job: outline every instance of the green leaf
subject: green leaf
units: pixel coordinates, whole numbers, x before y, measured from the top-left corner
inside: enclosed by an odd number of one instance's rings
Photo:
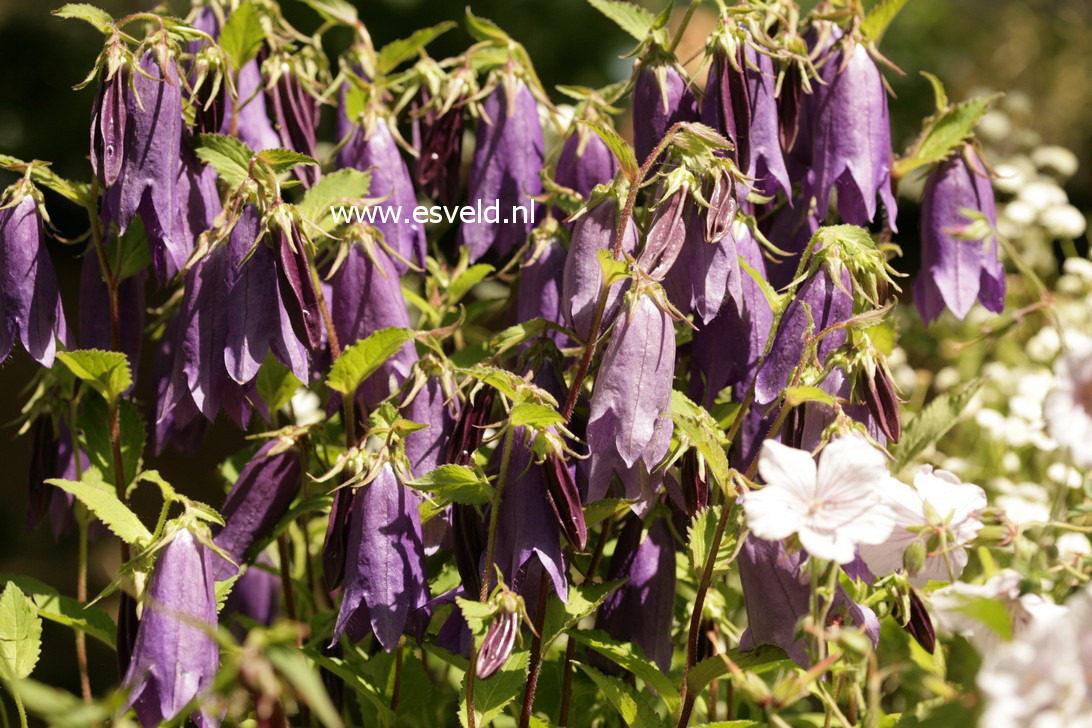
[[[346,0],[303,0],[303,2],[320,14],[324,20],[351,26],[355,25],[358,19],[358,15],[354,6]]]
[[[672,390],[670,417],[678,429],[677,435],[683,437],[698,450],[714,480],[724,488],[728,485],[730,477],[730,467],[725,451],[724,436],[717,421],[710,413],[677,390]]]
[[[109,724],[113,713],[118,708],[109,706],[107,701],[86,704],[78,697],[68,692],[31,679],[24,679],[14,687],[28,712],[40,718],[51,728],[84,728],[88,726]]]
[[[955,608],[956,611],[966,615],[984,624],[1006,641],[1011,640],[1013,635],[1013,627],[1010,613],[1007,607],[1000,601],[982,596],[976,597],[962,596],[963,604]]]
[[[472,37],[479,41],[497,41],[507,44],[509,40],[509,36],[495,23],[491,20],[480,16],[476,16],[471,10],[468,5],[466,8],[466,18],[467,30]]]
[[[127,543],[135,545],[148,544],[152,539],[152,535],[135,514],[111,492],[105,488],[87,483],[62,479],[49,479],[44,482],[54,485],[75,496],[82,503],[117,536]]]
[[[522,694],[528,669],[529,655],[528,650],[514,651],[502,667],[488,679],[474,681],[474,701],[475,725],[482,728],[492,722],[516,696]],[[465,699],[465,675],[463,685],[463,697],[460,701],[459,716],[460,721],[465,728],[467,711]]]
[[[242,576],[242,572],[238,572],[223,580],[214,582],[214,591],[216,602],[217,613],[221,613],[237,581]],[[260,568],[255,565],[247,568]]]
[[[236,138],[220,134],[204,133],[198,135],[198,145],[195,150],[198,157],[205,163],[213,167],[221,178],[232,188],[238,187],[249,175],[250,163],[254,153],[246,144]]]
[[[878,45],[888,27],[908,0],[880,0],[867,15],[861,25],[861,29],[865,36],[871,39]]]
[[[39,659],[41,643],[41,620],[31,602],[15,583],[9,581],[0,597],[0,676],[8,681],[21,680],[29,677]]]
[[[761,646],[743,653],[737,649],[729,650],[724,654],[743,671],[762,672],[789,662],[788,657],[782,649],[770,646]],[[728,667],[720,656],[715,655],[698,662],[687,674],[687,691],[693,694],[700,694],[711,681],[729,673]]]
[[[64,19],[77,19],[82,20],[92,25],[101,32],[110,35],[114,29],[114,20],[108,13],[97,7],[83,3],[70,3],[52,11],[55,16]]]
[[[947,158],[956,147],[971,137],[974,127],[993,101],[1000,97],[1000,93],[971,99],[950,107],[927,120],[920,140],[909,155],[899,159],[895,165],[895,175],[901,177],[922,166],[940,162]]]
[[[360,383],[377,370],[386,360],[399,351],[406,342],[412,339],[414,331],[404,328],[391,327],[379,330],[342,351],[341,356],[334,362],[326,381],[328,387],[345,395],[350,396],[354,394]]]
[[[639,168],[633,148],[610,126],[585,120],[579,120],[580,123],[588,127],[597,134],[608,147],[617,159],[621,168],[627,179],[634,180],[638,174]]]
[[[815,386],[801,385],[803,386],[788,387],[785,391],[785,404],[789,407],[795,407],[810,402],[817,402],[832,407],[836,405],[835,398],[831,394]]]
[[[297,696],[310,707],[312,712],[322,725],[328,728],[340,728],[343,724],[338,710],[334,707],[318,674],[313,668],[305,656],[295,649],[276,646],[268,649],[266,655],[275,668],[292,686]]]
[[[453,306],[460,300],[476,285],[495,269],[492,265],[484,264],[476,264],[460,274],[448,287],[448,303]]]
[[[445,21],[436,25],[415,31],[410,37],[393,41],[384,46],[378,51],[376,64],[379,75],[384,75],[393,70],[403,62],[415,56],[426,46],[436,38],[457,25],[454,21]]]
[[[709,554],[723,506],[715,505],[703,509],[695,515],[688,529],[690,563],[695,573],[700,574],[704,573],[706,560]],[[714,560],[713,575],[715,576],[727,573],[735,550],[736,540],[726,528]]]
[[[302,384],[287,367],[282,364],[269,351],[256,377],[256,387],[258,394],[265,403],[270,412],[278,411],[289,403]]]
[[[463,466],[449,464],[440,466],[415,480],[406,482],[406,485],[415,489],[429,492],[438,497],[453,502],[470,505],[482,505],[491,501],[493,496],[493,487],[473,470]]]
[[[569,633],[570,637],[589,647],[638,677],[658,692],[661,698],[668,702],[670,706],[679,700],[679,693],[672,681],[667,678],[653,662],[646,658],[641,648],[633,643],[615,641],[604,632],[597,630],[574,630]]]
[[[588,675],[620,715],[627,726],[636,726],[640,728],[660,728],[661,723],[657,715],[646,700],[641,699],[642,693],[638,693],[632,688],[617,678],[603,674],[594,668],[579,662],[573,662]]]
[[[151,263],[151,255],[142,219],[138,215],[132,221],[125,233],[119,238],[113,235],[106,244],[106,252],[107,260],[111,261],[111,268],[116,278],[119,282],[129,278],[145,270]]]
[[[84,482],[97,482],[117,486],[109,426],[109,412],[106,403],[102,399],[95,398],[85,401],[77,420],[84,451],[89,461],[83,477]],[[122,400],[118,403],[119,439],[124,481],[121,485],[128,486],[140,471],[146,436],[146,428],[138,407],[131,400]]]
[[[303,165],[318,166],[317,161],[312,157],[287,149],[278,147],[259,151],[256,156],[258,163],[265,165],[272,169],[274,173],[279,174],[290,170],[294,167]]]
[[[567,596],[568,603],[561,602],[560,599],[549,599],[542,629],[542,643],[544,652],[558,635],[576,625],[583,618],[592,614],[605,600],[608,595],[624,583],[624,579],[596,584],[586,583],[578,586],[570,583]]]
[[[336,225],[330,211],[330,206],[350,200],[357,200],[365,197],[368,193],[371,182],[370,172],[347,168],[322,176],[317,183],[308,190],[299,204],[298,209],[302,215],[325,231],[331,231]]]
[[[550,427],[564,423],[564,419],[559,412],[552,408],[544,405],[531,402],[524,402],[513,407],[509,415],[509,422],[513,427],[525,426],[540,430],[544,430]]]
[[[257,55],[264,40],[264,35],[258,10],[252,2],[243,2],[228,18],[221,31],[218,42],[221,48],[228,57],[233,69],[237,72],[248,62]]]
[[[389,707],[389,702],[383,689],[377,685],[370,677],[363,674],[350,663],[339,657],[328,657],[312,649],[304,648],[304,653],[314,662],[343,680],[357,695],[364,696],[377,712],[381,725],[390,726],[395,724],[396,717]]]
[[[638,41],[644,41],[653,29],[656,22],[656,16],[640,5],[626,0],[588,0],[589,4],[614,22]]]
[[[101,608],[81,604],[78,600],[61,594],[53,587],[30,577],[11,574],[0,574],[0,583],[14,583],[28,596],[40,616],[53,622],[85,632],[112,648],[115,648],[116,625],[109,615]]]
[[[484,349],[494,356],[503,353],[525,341],[540,335],[548,329],[545,319],[536,318],[507,328],[491,338],[486,344]]]
[[[552,406],[557,406],[557,402],[548,392],[531,384],[513,372],[493,366],[483,365],[477,365],[472,367],[458,370],[459,373],[466,375],[491,386],[515,404],[526,402],[544,402]]]
[[[124,353],[92,349],[67,352],[58,352],[57,356],[73,374],[94,388],[109,402],[115,402],[132,384],[132,378],[127,357]]]
[[[783,298],[765,278],[765,277],[754,268],[740,255],[739,260],[740,266],[745,270],[759,288],[775,316],[779,312],[780,312],[785,304]]]
[[[585,504],[583,508],[586,525],[590,527],[605,519],[628,511],[631,505],[638,501],[633,499],[605,498]]]
[[[971,399],[982,385],[983,380],[975,380],[958,392],[938,396],[931,402],[916,416],[904,425],[899,443],[893,447],[894,462],[892,472],[897,473],[907,466],[918,456],[947,433],[957,422]]]

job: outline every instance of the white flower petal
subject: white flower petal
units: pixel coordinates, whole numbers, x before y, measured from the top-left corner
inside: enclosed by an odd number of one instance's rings
[[[768,486],[788,488],[803,502],[807,503],[814,497],[816,486],[816,465],[809,452],[789,447],[773,440],[765,440],[759,459],[759,471]]]
[[[884,457],[880,451],[859,436],[846,436],[838,439],[827,445],[821,453],[817,476],[817,491],[820,499],[830,501],[845,501],[854,500],[872,492],[878,482],[889,475]]]
[[[789,489],[767,485],[764,489],[747,493],[743,500],[743,505],[748,527],[754,535],[765,540],[781,540],[796,532],[802,520],[807,505],[801,503]]]
[[[840,564],[849,563],[855,559],[855,551],[853,542],[837,533],[816,531],[805,525],[798,531],[798,537],[803,548],[812,556],[817,558],[835,561]]]

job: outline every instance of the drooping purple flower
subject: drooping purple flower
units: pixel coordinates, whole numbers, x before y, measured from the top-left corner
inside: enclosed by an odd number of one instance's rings
[[[451,508],[451,527],[454,556],[464,590],[471,595],[479,595],[481,588],[481,570],[480,562],[485,549],[485,529],[478,511],[471,505],[452,503]],[[496,391],[490,387],[485,387],[463,405],[448,443],[445,463],[467,466],[472,460],[473,454],[480,446],[485,434],[485,425],[490,422],[490,415]]]
[[[189,140],[183,135],[178,168],[178,176],[175,188],[176,205],[172,242],[179,259],[187,259],[192,253],[199,235],[213,227],[215,219],[222,209],[219,193],[216,183],[217,175],[214,167],[203,165],[197,157]]]
[[[168,444],[181,451],[191,453],[196,451],[200,445],[209,422],[200,413],[189,396],[181,397],[173,405],[170,399],[173,392],[171,385],[172,374],[175,369],[175,355],[179,342],[179,317],[175,315],[168,320],[154,356],[152,373],[155,395],[151,410],[151,421],[155,423],[151,429],[150,436],[152,450],[158,455],[162,453]]]
[[[709,242],[705,241],[705,227],[697,209],[691,208],[685,222],[685,239],[678,256],[664,280],[664,286],[672,303],[684,313],[693,312],[698,320],[707,324],[719,313],[727,297],[733,301],[738,311],[743,305],[743,274],[740,267],[737,237],[750,236],[749,230],[741,223],[732,223],[720,239]]]
[[[770,261],[767,265],[769,283],[779,290],[787,286],[795,278],[799,261],[810,240],[819,227],[819,222],[814,215],[802,201],[798,200],[793,207],[783,207],[768,218],[769,222],[762,229],[767,238],[781,250],[789,254]]]
[[[516,322],[521,323],[540,318],[556,323],[562,324],[562,297],[563,277],[567,259],[567,252],[559,235],[554,233],[539,237],[537,232],[531,237],[538,243],[528,248],[520,269],[520,278],[516,301]],[[560,347],[566,338],[559,332],[552,331],[547,334]]]
[[[270,626],[276,618],[278,612],[281,583],[279,578],[268,570],[252,564],[234,584],[221,613],[222,621],[227,621],[229,615],[236,614],[250,618],[263,625]],[[272,565],[270,560],[264,552],[257,560],[257,564]],[[246,635],[236,635],[241,639]]]
[[[795,296],[784,312],[769,355],[759,372],[755,389],[755,402],[761,406],[772,402],[789,384],[790,373],[800,365],[804,349],[804,339],[808,326],[808,316],[803,304],[809,307],[814,326],[811,336],[816,336],[826,328],[849,319],[852,314],[852,298],[848,293],[850,282],[848,271],[843,271],[842,289],[835,285],[825,265],[800,285]],[[843,328],[827,334],[818,344],[816,353],[820,364],[825,363],[827,356],[845,342],[847,335]]]
[[[273,455],[269,453],[278,444],[275,439],[260,448],[239,474],[220,511],[225,523],[214,534],[214,542],[238,564],[246,563],[252,545],[269,537],[299,491],[301,466],[298,452],[294,447]],[[218,556],[212,565],[215,580],[225,580],[236,573],[236,567]]]
[[[578,551],[583,551],[587,543],[587,528],[578,487],[575,478],[575,468],[570,466],[557,453],[550,453],[542,464],[546,473],[547,493],[549,502],[556,517],[561,532],[573,547]]]
[[[337,164],[339,168],[355,168],[372,172],[368,193],[371,198],[388,198],[376,204],[379,209],[372,224],[381,231],[388,246],[403,258],[423,266],[426,254],[426,238],[423,224],[412,217],[417,200],[410,174],[385,118],[375,118],[371,128],[355,126],[340,113],[339,118],[339,134],[352,132],[351,137],[338,153]],[[407,265],[396,258],[391,258],[398,275],[406,273]],[[390,212],[384,217],[383,208]],[[402,219],[395,219],[396,212]]]
[[[125,131],[127,112],[126,97],[128,77],[126,66],[122,66],[108,79],[100,80],[92,112],[90,147],[90,159],[94,173],[107,189],[114,184],[119,176],[124,155]]]
[[[279,361],[291,370],[297,379],[305,383],[308,379],[308,360],[306,347],[297,339],[279,287],[272,284],[277,278],[277,267],[273,251],[258,239],[260,224],[258,213],[253,206],[247,206],[242,212],[227,242],[228,251],[226,308],[227,324],[224,363],[230,376],[237,382],[245,383],[254,379],[267,354],[271,349]],[[254,253],[243,262],[252,248]]]
[[[842,71],[845,49],[834,50],[820,70],[823,83],[814,85],[813,116],[811,120],[812,162],[806,186],[808,196],[815,196],[820,216],[828,209],[831,191],[837,189],[839,215],[845,223],[864,226],[875,218],[877,193],[883,202],[891,229],[895,226],[896,206],[891,183],[891,146],[889,117],[886,93],[880,72],[863,45],[855,44],[848,62]]]
[[[367,634],[369,627],[385,650],[392,651],[406,626],[410,612],[424,606],[429,600],[429,588],[425,574],[423,546],[416,499],[398,480],[390,464],[385,464],[376,478],[358,494],[356,506],[352,510],[348,555],[345,565],[344,591],[332,643],[345,632],[354,643]]]
[[[323,578],[328,591],[333,591],[341,585],[345,575],[345,566],[349,541],[349,530],[354,508],[355,494],[354,489],[342,487],[335,490],[323,543],[322,554]]]
[[[463,137],[463,116],[461,104],[457,103],[441,115],[432,109],[428,110],[414,127],[414,143],[419,155],[415,170],[415,182],[426,196],[443,204],[454,204],[459,187]]]
[[[502,611],[495,616],[484,639],[475,664],[476,676],[482,680],[486,680],[494,674],[506,662],[512,651],[519,631],[520,621],[519,613],[515,611]]]
[[[555,180],[558,184],[578,192],[585,200],[589,199],[592,190],[595,186],[609,182],[618,172],[618,163],[612,152],[598,135],[585,127],[578,127],[564,142],[558,159]]]
[[[810,402],[792,411],[782,430],[782,442],[803,450],[814,451],[821,445],[824,431],[835,421],[837,414],[834,408],[820,402]],[[842,369],[836,368],[819,384],[819,388],[845,403],[840,410],[854,420],[864,425],[870,438],[882,444],[886,443],[888,434],[877,418],[873,415],[865,404],[849,404],[851,397],[851,383]]]
[[[126,115],[123,157],[116,181],[107,191],[103,204],[103,223],[114,223],[123,235],[135,214],[140,214],[152,249],[153,264],[158,278],[162,283],[174,276],[184,265],[189,255],[186,243],[175,239],[175,232],[178,198],[176,193],[182,133],[182,99],[180,79],[174,58],[168,59],[166,68],[161,68],[154,51],[148,50],[140,60],[140,72],[133,72],[132,86],[126,95]]]
[[[331,282],[332,290],[331,313],[335,330],[344,349],[380,329],[390,327],[410,327],[410,322],[397,271],[391,259],[377,246],[366,252],[361,245],[353,245]],[[357,395],[369,409],[387,397],[391,393],[390,381],[392,377],[400,384],[409,374],[417,355],[412,343],[408,342],[362,383]]]
[[[638,266],[649,274],[653,280],[662,281],[672,268],[687,240],[688,227],[699,227],[695,224],[700,222],[693,213],[694,206],[685,187],[681,187],[672,193],[669,198],[657,205],[644,245],[637,259]]]
[[[571,326],[582,341],[587,341],[602,284],[602,268],[598,257],[599,251],[611,249],[617,229],[614,202],[605,200],[581,217],[574,227],[563,273],[561,302],[562,310]],[[616,312],[619,299],[627,284],[615,284],[611,289],[608,297],[604,322],[609,321]],[[623,250],[631,254],[635,251],[638,235],[636,226],[631,218],[627,224],[622,245]]]
[[[977,300],[989,311],[996,313],[1003,311],[1006,286],[1004,271],[998,259],[998,241],[993,231],[997,223],[995,200],[991,183],[977,152],[955,155],[935,168],[930,174],[922,197],[922,268],[915,282],[914,300],[922,319],[927,323],[934,321],[946,306],[958,319],[963,319]],[[982,240],[961,239],[958,235],[975,222],[965,214],[965,210],[982,215],[992,228]]]
[[[28,194],[17,204],[0,210],[0,363],[7,358],[15,342],[19,341],[31,358],[48,368],[52,366],[56,351],[56,339],[67,339],[66,324],[55,272],[44,243],[43,225],[32,196]]]
[[[607,597],[596,616],[595,628],[604,630],[616,640],[634,643],[665,673],[670,669],[672,651],[671,630],[674,612],[675,590],[675,544],[665,520],[658,518],[645,530],[640,518],[631,517],[619,536],[608,570],[608,580],[626,579],[625,583]],[[605,666],[594,654],[593,661]]]
[[[446,402],[447,398],[439,377],[429,377],[410,402],[403,405],[401,415],[412,422],[428,425],[426,429],[411,433],[406,436],[404,443],[405,450],[413,476],[419,477],[444,463],[449,441],[455,426],[456,421],[451,408]]]
[[[146,728],[171,720],[193,699],[211,686],[218,667],[219,655],[217,643],[208,630],[215,631],[217,624],[217,609],[211,567],[211,552],[197,541],[189,531],[181,530],[161,553],[153,569],[130,663],[123,683],[130,691],[127,705],[134,708],[142,725]],[[219,718],[203,708],[193,719],[200,727],[219,725]]]
[[[79,334],[78,339],[81,348],[111,350],[111,320],[107,287],[102,277],[98,259],[95,255],[88,253],[83,257],[80,285]],[[137,375],[145,318],[144,291],[146,276],[143,271],[122,281],[118,288],[120,348],[126,355],[135,381]]]
[[[281,146],[311,157],[315,157],[316,132],[319,119],[319,107],[317,101],[307,91],[296,76],[289,72],[282,72],[272,87],[266,87],[265,92],[272,109]],[[307,188],[317,181],[319,174],[318,168],[312,165],[299,165],[292,170]]]
[[[807,555],[804,551],[787,552],[782,541],[764,541],[749,535],[738,557],[740,576],[749,624],[740,641],[741,650],[746,651],[765,644],[781,647],[799,666],[808,667],[807,641],[796,637],[796,623],[811,610],[809,576],[800,568]],[[827,622],[844,619],[861,628],[874,646],[878,643],[880,625],[875,615],[869,608],[852,602],[839,584]]]
[[[544,141],[535,98],[524,82],[518,80],[513,83],[501,82],[483,103],[484,117],[479,121],[476,136],[476,146],[468,183],[468,204],[482,209],[484,215],[471,221],[462,223],[459,230],[459,242],[468,248],[472,262],[482,257],[490,249],[503,259],[524,242],[534,223],[536,202],[531,198],[543,191],[540,175],[544,165]],[[498,221],[486,221],[486,209],[497,205]],[[520,205],[524,210],[515,210]]]
[[[236,86],[238,101],[238,111],[233,108],[237,105],[229,98],[223,126],[221,133],[230,135],[234,131],[247,146],[254,151],[259,151],[281,147],[280,138],[270,119],[263,89],[264,84],[258,60],[253,58],[240,69]]]
[[[671,126],[678,122],[697,121],[699,117],[696,100],[685,79],[674,65],[665,63],[661,65],[654,61],[649,64],[641,63],[635,83],[633,96],[634,145],[638,163],[643,163]],[[662,87],[659,77],[663,77]]]
[[[61,489],[45,483],[47,479],[58,478],[77,480],[76,457],[80,457],[85,465],[88,461],[82,452],[74,456],[71,432],[63,419],[59,421],[55,431],[50,416],[40,415],[34,421],[31,431],[28,510],[28,529],[33,529],[41,519],[48,515],[52,532],[56,540],[75,523],[72,508],[74,496]]]
[[[318,303],[318,296],[309,259],[304,247],[305,242],[297,226],[293,223],[290,232],[280,229],[273,230],[271,243],[273,248],[277,280],[285,310],[296,338],[312,353],[319,351],[323,342],[322,323]]]

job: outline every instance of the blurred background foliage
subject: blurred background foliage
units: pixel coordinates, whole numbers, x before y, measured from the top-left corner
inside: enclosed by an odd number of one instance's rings
[[[993,89],[1008,94],[979,129],[991,150],[1002,150],[1006,171],[1032,170],[1012,178],[1007,193],[1018,198],[1023,181],[1036,175],[1035,152],[1056,144],[1071,150],[1080,162],[1077,171],[1059,175],[1071,204],[1087,214],[1092,208],[1092,42],[1092,2],[1077,0],[909,0],[885,38],[880,50],[906,74],[885,73],[897,98],[891,102],[894,145],[897,153],[908,146],[933,108],[932,88],[919,72],[927,69],[941,78],[954,101]],[[70,89],[86,75],[101,47],[101,36],[82,23],[61,21],[49,15],[63,0],[0,0],[0,151],[24,159],[48,159],[62,176],[87,179],[88,127],[94,84],[76,93]],[[495,21],[526,46],[547,89],[561,83],[600,86],[629,76],[631,61],[621,58],[633,45],[632,39],[583,0],[472,0],[473,11]],[[58,544],[45,524],[29,534],[26,529],[27,439],[15,439],[15,427],[0,429],[0,460],[5,470],[5,507],[0,510],[0,572],[30,573],[69,593],[75,574],[75,533],[62,536]],[[356,0],[377,46],[448,18],[461,23],[430,46],[430,53],[441,58],[461,52],[471,41],[462,28],[464,0]],[[231,424],[218,424],[198,457],[167,455],[150,463],[193,496],[217,505],[222,501],[223,482],[217,473],[218,462],[242,445],[242,435]],[[15,421],[24,397],[20,391],[35,370],[25,355],[15,354],[0,369],[0,424]],[[51,243],[70,322],[77,323],[78,257],[84,246]],[[900,201],[900,232],[896,239],[908,253],[901,269],[916,270],[918,201],[914,192]],[[693,73],[712,21],[713,9],[702,7],[691,24],[678,53]],[[65,238],[78,238],[86,229],[86,217],[77,209],[53,197],[47,199],[54,224]],[[92,548],[90,592],[100,590],[116,567],[117,550],[104,543]],[[76,688],[75,660],[44,660],[37,677],[46,682]],[[308,32],[318,27],[318,17],[300,1],[282,0],[283,11],[291,23]],[[116,17],[156,6],[152,0],[98,0],[97,4]],[[112,657],[90,640],[92,663],[103,667],[102,682],[113,682]],[[67,654],[62,646],[54,653],[47,643],[72,639],[64,629],[46,624],[47,654]],[[336,55],[350,38],[331,34],[327,50]],[[1050,242],[1038,259],[1037,269],[1051,268]],[[320,138],[332,140],[332,114],[328,113]],[[1084,230],[1072,244],[1083,254],[1088,250]],[[169,2],[173,14],[184,15],[189,3]],[[148,376],[136,396],[149,401]],[[628,120],[621,118],[618,127],[628,132]],[[641,0],[657,11],[661,3]],[[704,81],[704,67],[695,80]]]

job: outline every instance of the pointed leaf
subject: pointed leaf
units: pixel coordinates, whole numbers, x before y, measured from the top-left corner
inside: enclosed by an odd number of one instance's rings
[[[0,676],[9,682],[29,677],[38,661],[41,644],[41,620],[31,602],[15,583],[9,581],[0,597]]]
[[[256,56],[264,39],[264,35],[258,10],[253,2],[244,2],[229,16],[222,29],[218,41],[221,48],[229,58],[233,69],[237,72],[248,62]]]
[[[878,45],[886,30],[897,14],[907,2],[907,0],[880,0],[867,15],[861,25],[861,31]]]
[[[93,387],[108,401],[113,402],[132,385],[132,378],[127,357],[122,352],[105,351],[94,349],[58,352],[57,356],[73,374]]]
[[[632,180],[636,178],[639,168],[633,149],[612,127],[602,124],[581,120],[580,122],[594,131],[608,147],[617,159],[621,168],[627,179]]]
[[[481,728],[491,723],[517,695],[522,694],[528,669],[529,655],[527,651],[512,652],[512,654],[503,666],[488,679],[475,681],[474,690],[474,701],[475,725]],[[465,675],[463,685],[463,698],[460,702],[459,713],[459,720],[465,728],[467,711],[465,699]]]
[[[641,694],[617,678],[603,674],[594,668],[578,662],[573,662],[589,676],[618,712],[626,725],[644,728],[657,728],[661,725],[656,713],[652,710],[647,701],[640,698]]]
[[[644,41],[656,24],[656,16],[643,7],[635,3],[624,0],[588,0],[589,4],[614,22],[638,41]]]
[[[709,555],[721,512],[722,505],[715,505],[703,509],[695,515],[688,529],[688,537],[691,566],[696,574],[704,573],[706,561]],[[714,577],[728,572],[735,550],[736,538],[726,529],[715,557],[713,572]]]
[[[387,74],[403,62],[415,56],[434,39],[456,26],[455,21],[445,21],[436,25],[418,30],[407,38],[392,41],[379,50],[377,56],[377,71],[382,75]]]
[[[326,382],[329,387],[345,395],[352,395],[363,381],[374,372],[389,358],[399,351],[405,343],[413,337],[413,331],[405,328],[392,327],[377,331],[344,350],[332,366]]]
[[[82,20],[92,25],[101,32],[110,35],[113,31],[113,18],[105,11],[97,7],[83,3],[70,3],[52,11],[53,15],[63,19],[77,19]]]
[[[635,644],[616,641],[600,630],[572,630],[569,635],[580,643],[593,649],[597,652],[638,677],[658,692],[660,696],[671,705],[679,700],[679,693],[672,681],[665,676],[653,662],[645,657],[641,648]]]
[[[213,167],[221,178],[231,187],[238,187],[249,175],[250,162],[254,154],[245,143],[236,138],[220,134],[205,133],[198,135],[198,145],[195,150],[198,157],[207,164]]]
[[[0,583],[14,583],[28,596],[40,616],[53,622],[74,628],[90,635],[112,648],[115,647],[116,625],[110,616],[99,607],[83,605],[78,600],[61,594],[54,588],[33,578],[14,574],[0,574]]]
[[[341,201],[361,199],[367,195],[371,184],[371,176],[370,172],[347,168],[324,175],[307,191],[298,206],[300,213],[314,224],[327,231],[331,230],[337,225],[330,211],[331,206]]]
[[[903,426],[900,442],[893,447],[894,463],[891,469],[893,473],[897,473],[907,466],[928,447],[936,442],[956,424],[971,399],[982,385],[983,380],[975,380],[958,392],[938,396],[913,418]]]
[[[430,493],[437,497],[452,502],[470,505],[484,505],[492,500],[493,492],[491,485],[472,469],[463,466],[448,464],[439,467],[423,475],[419,478],[405,483],[409,487]]]
[[[146,544],[152,540],[152,535],[135,514],[109,490],[87,483],[62,479],[50,479],[45,481],[75,496],[82,503],[117,536],[129,544]]]

